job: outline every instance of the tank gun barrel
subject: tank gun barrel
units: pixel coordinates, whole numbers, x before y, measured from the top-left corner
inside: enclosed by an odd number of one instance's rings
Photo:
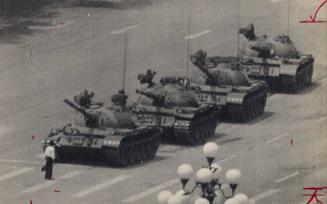
[[[93,118],[92,114],[88,113],[84,108],[78,105],[66,98],[62,101],[65,103],[69,106],[85,116],[87,118],[90,120],[94,119]]]
[[[207,77],[210,81],[214,81],[214,79],[212,75],[208,70],[208,68],[209,68],[207,63],[206,62],[206,56],[202,54],[200,57],[199,57],[195,55],[191,55],[190,58],[191,62],[203,72]]]

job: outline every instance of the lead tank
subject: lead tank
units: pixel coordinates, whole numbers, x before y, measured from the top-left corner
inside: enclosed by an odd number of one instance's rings
[[[193,86],[197,93],[198,100],[203,103],[215,104],[216,105],[222,107],[222,115],[229,120],[236,122],[245,122],[253,119],[263,114],[265,108],[268,90],[268,86],[265,82],[250,80],[245,73],[239,70],[239,63],[237,57],[218,57],[220,56],[207,57],[207,52],[200,50],[189,57],[194,65],[199,69],[194,72],[191,78],[194,84]]]
[[[113,106],[109,107],[105,107],[100,104],[91,103],[90,99],[94,95],[84,95],[77,100],[64,99],[64,103],[77,111],[72,123],[58,129],[52,129],[47,138],[43,141],[44,145],[44,150],[51,140],[55,142],[57,156],[59,160],[64,161],[71,157],[85,155],[91,155],[103,156],[111,165],[120,166],[125,166],[150,160],[154,158],[159,146],[160,138],[160,130],[154,127],[147,127],[139,125],[133,119],[135,115],[125,106],[126,102],[120,102],[128,98],[123,92],[112,96]]]
[[[198,103],[193,90],[189,89],[180,81],[173,77],[166,77],[161,79],[159,83],[152,82],[152,78],[155,73],[148,70],[146,74],[139,75],[139,82],[148,84],[148,86],[140,90],[135,91],[140,95],[136,104],[134,110],[138,115],[138,121],[144,125],[148,126],[159,127],[163,130],[163,137],[172,137],[178,143],[190,145],[202,144],[206,139],[210,138],[214,135],[217,123],[217,116],[219,109],[212,105],[208,104],[202,104]]]
[[[300,53],[294,45],[289,36],[285,35],[279,35],[273,38],[269,38],[266,36],[256,36],[253,24],[249,24],[249,25],[239,30],[239,34],[245,35],[246,41],[241,48],[240,52],[243,70],[246,71],[249,77],[256,79],[262,79],[267,81],[271,87],[281,89],[287,92],[292,92],[294,93],[304,89],[312,83],[312,79],[314,59],[312,55]]]

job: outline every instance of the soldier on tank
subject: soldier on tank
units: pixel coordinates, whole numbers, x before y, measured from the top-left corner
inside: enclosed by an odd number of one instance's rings
[[[126,107],[128,97],[125,93],[124,90],[119,90],[117,94],[112,95],[111,100],[113,104],[113,109],[117,111],[123,111],[127,109],[127,105]]]
[[[155,76],[156,72],[150,69],[147,69],[145,74],[139,74],[138,76],[138,80],[139,80],[141,84],[148,84],[148,87],[152,87],[154,86],[153,77]]]
[[[89,108],[93,105],[97,105],[101,106],[104,105],[100,102],[95,102],[92,100],[94,96],[95,95],[93,91],[89,92],[88,90],[85,90],[78,95],[74,96],[74,101],[79,105],[85,108]]]

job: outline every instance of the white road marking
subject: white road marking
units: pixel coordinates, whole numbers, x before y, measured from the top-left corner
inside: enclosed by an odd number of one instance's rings
[[[32,164],[42,164],[45,162],[37,162],[31,161],[17,160],[0,159],[0,164],[1,162],[6,163],[17,163]]]
[[[279,183],[293,177],[298,175],[298,172],[296,172],[294,173],[289,175],[281,178],[275,181],[275,183]]]
[[[89,194],[94,193],[108,187],[109,186],[113,185],[128,179],[132,177],[133,176],[127,176],[123,175],[107,181],[103,183],[98,184],[90,188],[84,190],[73,195],[72,196],[72,197],[77,198],[83,197]]]
[[[0,182],[1,181],[12,178],[14,177],[33,170],[35,169],[32,167],[25,167],[14,171],[1,176],[0,178]]]
[[[275,141],[279,139],[289,135],[290,134],[286,133],[275,137],[271,139],[266,141],[266,143],[270,143]]]
[[[138,25],[136,24],[134,25],[128,26],[124,28],[116,30],[111,31],[110,34],[112,35],[116,35],[121,34],[127,31],[128,30],[133,29],[138,27]]]
[[[64,23],[60,23],[56,25],[50,26],[30,26],[27,28],[34,30],[44,30],[57,29],[62,28],[68,25],[75,23],[75,21],[68,21]]]
[[[130,197],[123,200],[121,201],[124,202],[132,203],[135,202],[137,200],[141,199],[147,196],[162,190],[173,185],[177,184],[180,181],[177,179],[173,180],[170,180],[166,182],[160,184],[156,186],[146,190],[140,193]]]
[[[198,33],[192,34],[194,35],[185,36],[185,38],[183,39],[186,39],[184,40],[197,38],[205,34],[212,32],[211,30],[205,30],[203,31]]]
[[[327,116],[323,117],[322,117],[316,120],[317,124],[318,123],[325,121],[327,118]]]
[[[269,189],[269,190],[262,193],[252,198],[253,199],[256,201],[259,201],[263,199],[273,195],[280,192],[280,189]]]
[[[231,159],[237,157],[237,155],[234,155],[227,157],[219,161],[218,163],[221,163]]]
[[[23,193],[32,193],[43,189],[49,187],[58,182],[61,180],[63,180],[71,178],[83,172],[81,171],[75,170],[71,172],[63,175],[59,177],[54,180],[50,180],[37,185],[26,189],[21,192]]]

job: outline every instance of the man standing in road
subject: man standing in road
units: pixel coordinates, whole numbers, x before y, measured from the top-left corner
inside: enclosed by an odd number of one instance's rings
[[[54,142],[52,141],[50,141],[48,146],[45,151],[45,161],[46,161],[44,169],[45,171],[45,179],[49,179],[50,180],[52,179],[52,175],[53,163],[55,159],[55,153]]]

